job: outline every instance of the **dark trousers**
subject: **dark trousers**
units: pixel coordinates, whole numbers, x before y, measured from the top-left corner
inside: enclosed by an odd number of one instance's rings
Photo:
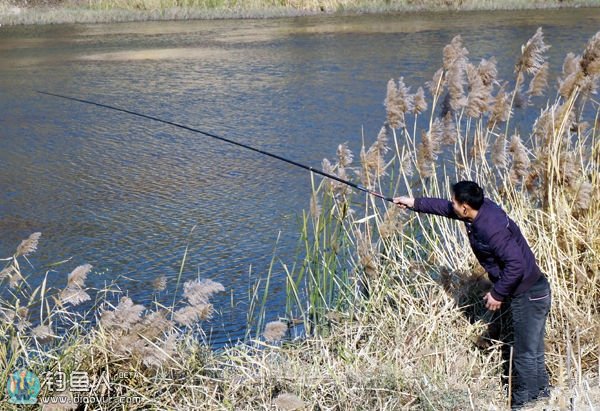
[[[548,374],[545,366],[544,351],[544,340],[545,326],[551,303],[551,291],[547,279],[543,275],[528,291],[508,299],[503,304],[498,316],[494,322],[499,329],[499,338],[503,343],[502,355],[504,362],[504,372],[503,381],[507,384],[510,366],[510,348],[513,347],[512,372],[512,392],[511,403],[513,409],[517,409],[527,402],[537,399],[540,395],[545,393],[548,387]]]

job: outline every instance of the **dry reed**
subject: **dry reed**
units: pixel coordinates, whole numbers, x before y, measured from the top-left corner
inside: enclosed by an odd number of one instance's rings
[[[265,324],[265,329],[263,335],[267,341],[275,342],[281,340],[285,335],[288,329],[287,325],[280,321],[273,321]]]

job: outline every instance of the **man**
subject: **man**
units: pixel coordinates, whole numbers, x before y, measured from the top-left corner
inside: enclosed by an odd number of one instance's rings
[[[442,216],[463,221],[465,225],[471,247],[477,259],[486,271],[493,284],[493,289],[483,297],[487,310],[495,311],[503,307],[512,316],[512,341],[502,341],[513,346],[513,368],[512,407],[517,410],[525,403],[547,395],[548,387],[548,375],[545,367],[544,354],[544,339],[545,323],[550,309],[551,295],[548,281],[537,265],[534,255],[518,227],[497,204],[484,197],[483,190],[473,181],[462,181],[452,185],[453,196],[452,201],[434,198],[420,198],[398,197],[393,200],[398,206],[420,212]]]

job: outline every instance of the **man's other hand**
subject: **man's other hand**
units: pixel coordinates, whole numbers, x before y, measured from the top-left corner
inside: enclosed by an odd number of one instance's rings
[[[496,298],[495,300],[489,291],[484,297],[485,305],[487,309],[491,311],[495,311],[499,309],[502,303],[501,301],[497,301]]]

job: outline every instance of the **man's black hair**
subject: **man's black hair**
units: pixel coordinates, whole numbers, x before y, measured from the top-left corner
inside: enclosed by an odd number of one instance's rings
[[[462,204],[468,204],[472,209],[479,210],[484,200],[483,189],[476,183],[472,181],[461,181],[456,183],[452,186],[452,190],[456,201]]]

